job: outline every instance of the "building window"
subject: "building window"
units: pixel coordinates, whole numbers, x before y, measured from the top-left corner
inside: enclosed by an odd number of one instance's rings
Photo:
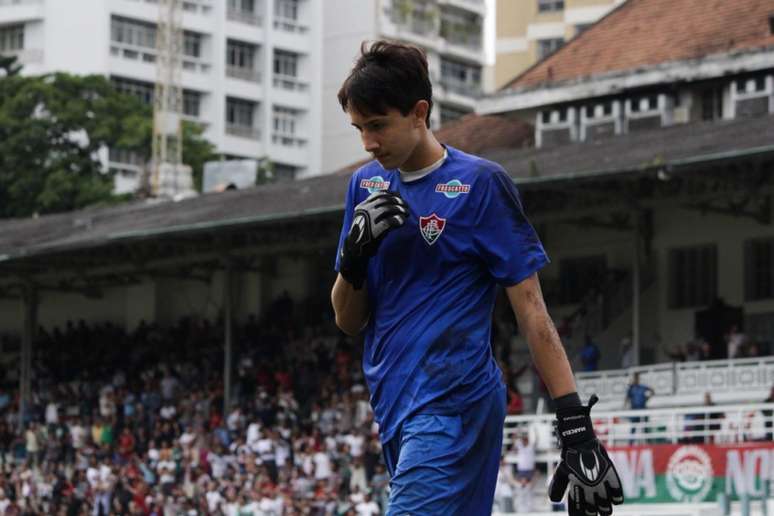
[[[570,107],[559,107],[552,110],[547,110],[541,111],[541,120],[544,125],[548,125],[556,123],[564,123],[568,121]]]
[[[157,32],[155,24],[127,18],[114,16],[111,19],[111,42],[132,46],[155,49]]]
[[[561,260],[559,266],[559,300],[561,304],[576,304],[582,302],[586,296],[593,292],[594,288],[600,286],[603,282],[607,269],[606,257],[601,255],[565,259]]]
[[[194,32],[186,31],[184,33],[184,55],[191,57],[197,58],[201,58],[202,38],[202,34]]]
[[[198,118],[200,115],[200,111],[202,94],[199,92],[191,90],[183,90],[183,114],[189,117]]]
[[[299,0],[275,0],[275,16],[281,19],[291,21],[298,21],[299,7]]]
[[[654,111],[658,109],[658,95],[655,94],[637,98],[631,100],[631,110],[633,113]]]
[[[549,12],[562,11],[564,8],[564,0],[538,0],[538,12]]]
[[[138,98],[147,105],[153,105],[155,85],[152,83],[119,77],[111,77],[111,81],[115,89],[121,93],[131,95]]]
[[[707,89],[701,92],[700,98],[701,102],[701,112],[702,120],[709,121],[721,119],[723,115],[723,88],[719,86]]]
[[[443,57],[441,59],[441,82],[444,87],[462,94],[470,95],[475,94],[480,90],[481,80],[481,67]]]
[[[586,118],[607,117],[611,116],[613,112],[613,101],[606,101],[601,103],[593,105],[589,105],[585,106],[585,114]]]
[[[538,40],[537,51],[538,59],[542,59],[546,57],[554,52],[561,47],[564,43],[564,38],[550,38]]]
[[[10,25],[12,26],[0,27],[0,52],[10,52],[19,51],[24,49],[24,25]]]
[[[254,117],[256,106],[256,102],[232,98],[227,98],[226,119],[228,125],[244,128],[254,128]]]
[[[143,167],[146,161],[145,157],[140,153],[136,151],[119,148],[109,148],[109,162],[117,164],[127,165],[135,167]]]
[[[231,67],[253,70],[255,63],[255,59],[257,47],[253,44],[240,42],[232,40],[228,40],[227,47],[227,65]]]
[[[440,104],[440,119],[442,125],[453,121],[461,118],[471,112],[470,110],[449,105],[445,104]]]
[[[228,0],[227,9],[227,16],[229,20],[240,22],[252,25],[261,25],[261,17],[256,13],[256,0]]]
[[[766,83],[765,76],[760,75],[751,79],[741,79],[735,81],[736,89],[737,93],[743,94],[748,93],[760,92],[765,91],[766,87]],[[748,83],[752,84],[751,90],[748,92]]]
[[[255,6],[255,0],[228,0],[228,10],[242,13],[247,14],[255,14],[256,11]]]
[[[759,239],[747,241],[744,248],[745,278],[745,298],[749,301],[774,298],[774,238],[769,239]]]
[[[297,78],[298,58],[298,54],[291,52],[280,50],[274,50],[274,73],[279,76]]]
[[[227,45],[227,55],[226,64],[228,76],[246,80],[258,82],[260,79],[259,73],[256,69],[255,64],[258,51],[258,47],[253,44],[232,40],[228,40]]]
[[[475,49],[480,49],[482,42],[482,34],[483,30],[481,17],[477,14],[454,8],[448,8],[441,11],[440,28],[440,36],[453,44],[457,44]]]
[[[670,249],[669,259],[670,297],[669,307],[675,309],[706,306],[716,298],[717,290],[717,247],[713,245],[698,246]]]

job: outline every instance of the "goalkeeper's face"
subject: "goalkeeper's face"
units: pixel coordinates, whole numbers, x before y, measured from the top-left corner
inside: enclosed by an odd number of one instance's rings
[[[386,169],[406,168],[412,170],[410,164],[422,139],[422,130],[425,126],[424,117],[420,118],[414,110],[404,117],[397,109],[390,108],[383,114],[362,114],[353,109],[348,111],[353,126],[359,131],[365,151],[369,153]]]

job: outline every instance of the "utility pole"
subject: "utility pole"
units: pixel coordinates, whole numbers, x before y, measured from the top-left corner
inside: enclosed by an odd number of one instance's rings
[[[156,40],[157,56],[156,60],[157,74],[154,99],[154,120],[151,171],[151,192],[153,196],[174,195],[192,190],[192,185],[190,168],[184,167],[182,161],[183,139],[181,118],[183,114],[182,65],[184,44],[182,0],[158,0],[159,12]]]

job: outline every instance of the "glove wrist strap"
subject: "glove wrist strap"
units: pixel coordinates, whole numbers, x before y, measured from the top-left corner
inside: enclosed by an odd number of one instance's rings
[[[557,422],[556,433],[562,447],[572,446],[593,440],[596,437],[593,429],[588,407],[579,407],[560,409],[557,413]]]

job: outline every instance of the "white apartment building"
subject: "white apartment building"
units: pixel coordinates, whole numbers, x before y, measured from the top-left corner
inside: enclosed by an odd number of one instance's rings
[[[323,111],[323,172],[330,172],[368,156],[363,150],[359,137],[339,105],[336,94],[358,55],[361,41],[383,38],[402,41],[416,45],[426,50],[433,85],[434,105],[431,121],[432,129],[475,110],[477,97],[495,90],[495,65],[496,29],[495,24],[496,0],[325,0],[324,22]]]
[[[321,171],[321,91],[319,87],[321,74],[321,0],[183,0],[184,49],[183,76],[185,119],[204,125],[205,135],[225,158],[266,158],[273,163],[275,174],[281,177],[299,177]],[[0,54],[17,54],[26,74],[39,74],[57,71],[108,76],[118,88],[152,103],[156,73],[156,25],[158,18],[158,0],[0,0]],[[138,183],[141,165],[129,153],[105,152],[111,168],[121,171],[116,176],[116,191],[131,191]]]

